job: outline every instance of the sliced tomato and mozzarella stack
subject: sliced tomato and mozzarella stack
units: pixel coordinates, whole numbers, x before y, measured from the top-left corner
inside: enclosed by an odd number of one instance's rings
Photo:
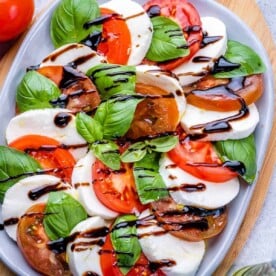
[[[14,117],[9,123],[6,130],[6,139],[8,144],[17,148],[17,144],[19,144],[18,149],[30,151],[37,151],[39,156],[39,151],[46,152],[52,149],[56,153],[62,151],[68,151],[73,155],[76,160],[84,156],[87,150],[87,143],[77,131],[75,123],[75,115],[72,114],[70,110],[58,108],[55,109],[51,108],[46,109],[39,109],[26,111]],[[72,160],[72,157],[67,159]],[[62,155],[60,155],[61,159]]]
[[[125,0],[123,6],[120,0],[112,0],[105,3],[100,6],[101,14],[103,16],[111,15],[111,18],[103,22],[102,40],[99,44],[97,51],[105,56],[109,63],[120,64],[137,65],[141,63],[149,48],[152,36],[152,24],[147,14],[144,10],[141,5],[131,0]]]
[[[63,66],[70,65],[75,68],[79,71],[85,73],[92,67],[98,64],[107,62],[105,58],[89,47],[85,45],[77,43],[71,43],[60,47],[51,53],[43,59],[39,67],[52,66],[60,65]]]
[[[183,93],[183,90],[176,79],[161,70],[155,66],[142,65],[136,67],[136,85],[135,90],[137,94],[144,95],[144,100],[137,106],[131,126],[127,134],[127,138],[136,139],[140,137],[145,137],[161,135],[167,132],[174,132],[176,129],[184,113],[186,105],[186,100]]]
[[[74,196],[74,191],[69,183],[65,182],[61,179],[57,177],[51,175],[45,174],[40,175],[36,175],[24,178],[12,186],[5,194],[5,195],[2,207],[2,216],[7,234],[14,240],[16,241],[17,233],[17,228],[19,220],[32,205],[40,203],[46,203],[48,198],[49,193],[53,191],[65,191]],[[20,198],[20,200],[16,199]]]
[[[225,78],[221,79],[217,79],[213,76],[209,76],[189,86],[185,87],[185,91],[188,104],[184,115],[181,120],[181,125],[188,134],[202,135],[202,139],[213,141],[218,141],[232,139],[242,139],[247,137],[253,133],[259,121],[259,114],[255,102],[259,99],[263,92],[263,79],[262,75],[253,75],[251,76],[234,77],[230,79]]]

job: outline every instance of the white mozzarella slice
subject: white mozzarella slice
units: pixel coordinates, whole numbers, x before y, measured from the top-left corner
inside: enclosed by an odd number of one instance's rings
[[[202,25],[202,30],[210,36],[221,36],[221,39],[216,42],[208,44],[208,45],[198,51],[189,61],[182,64],[172,71],[177,75],[182,86],[190,84],[198,80],[207,74],[213,66],[216,59],[225,54],[227,47],[227,34],[225,24],[220,20],[216,18],[212,17],[201,17]]]
[[[164,266],[160,269],[168,276],[190,276],[195,275],[197,271],[205,252],[205,245],[204,241],[196,242],[189,242],[174,236],[168,233],[162,228],[158,226],[158,222],[154,219],[148,219],[149,212],[145,211],[140,215],[139,220],[145,219],[146,222],[143,222],[142,227],[137,227],[137,232],[142,249],[143,252],[150,262],[171,262],[171,266]],[[162,233],[164,230],[164,234]]]
[[[55,50],[50,54],[46,57],[45,57],[40,66],[41,67],[47,66],[60,65],[64,66],[70,64],[76,65],[77,69],[85,73],[91,68],[101,63],[107,63],[104,57],[100,55],[89,47],[82,44],[74,43],[70,43],[72,44],[67,44]]]
[[[17,220],[33,205],[39,203],[46,203],[48,198],[48,194],[52,191],[59,190],[66,191],[73,195],[73,191],[72,187],[68,183],[62,182],[61,179],[51,175],[37,175],[33,176],[27,177],[18,182],[8,189],[5,194],[3,203],[2,208],[2,217],[4,222],[13,219]],[[7,233],[12,239],[16,241],[17,223],[13,223],[15,224],[5,225],[5,229]],[[37,192],[41,191],[42,196],[35,196],[35,192],[39,193]],[[44,194],[43,191],[47,186],[47,190]],[[32,198],[32,192],[34,193]]]
[[[92,238],[93,237],[83,237],[81,234],[85,232],[107,227],[106,222],[101,218],[97,216],[86,219],[78,224],[77,224],[71,232],[71,236],[75,233],[79,233],[75,239],[67,245],[66,253],[67,253],[70,270],[73,275],[102,275],[100,263],[100,257],[99,250],[102,248],[98,245],[105,240],[105,236]]]
[[[136,81],[137,83],[141,83],[158,87],[174,95],[179,113],[179,121],[184,113],[186,105],[186,99],[184,95],[183,90],[179,83],[177,79],[160,70],[160,68],[156,66],[141,65],[136,67],[136,75],[137,79]]]
[[[189,134],[203,134],[204,128],[206,124],[220,120],[225,121],[232,116],[238,115],[239,111],[231,111],[223,112],[207,110],[199,108],[189,104],[187,104],[185,113],[181,120],[181,125],[185,131]],[[223,130],[207,134],[202,140],[216,141],[232,139],[240,139],[248,137],[249,135],[253,133],[259,121],[259,113],[255,104],[248,105],[249,114],[236,120],[229,121],[230,129],[226,131]],[[199,126],[203,126],[195,129],[195,126]]]
[[[54,109],[40,109],[27,111],[16,116],[10,121],[6,130],[6,139],[8,144],[25,135],[41,135],[49,137],[54,139],[58,141],[62,144],[66,146],[72,146],[70,151],[76,160],[77,160],[85,155],[87,151],[87,143],[77,131],[76,126],[75,117],[70,110],[58,108]],[[69,118],[65,119],[69,122],[68,123],[60,127],[55,124],[55,119],[59,114],[63,114]]]
[[[104,3],[101,7],[109,9],[122,16],[123,19],[125,20],[129,30],[131,38],[131,42],[130,55],[127,64],[132,65],[137,65],[141,63],[147,52],[150,46],[152,37],[152,24],[149,17],[145,11],[142,6],[135,2],[130,0],[124,0],[123,5],[121,0],[111,0],[111,1]]]
[[[233,200],[238,194],[240,185],[237,177],[222,183],[216,183],[200,179],[188,173],[175,165],[173,161],[166,155],[163,155],[159,163],[159,172],[163,179],[167,188],[172,188],[179,187],[184,184],[192,185],[203,184],[205,189],[193,192],[181,190],[175,190],[171,189],[169,192],[171,196],[177,203],[181,204],[188,205],[210,209],[214,209],[225,206]]]
[[[92,182],[93,178],[92,173],[92,166],[96,159],[92,152],[90,150],[86,155],[86,156],[79,160],[75,166],[72,175],[72,185],[77,189],[79,196],[79,200],[82,204],[86,210],[89,215],[93,216],[97,215],[102,217],[105,219],[110,219],[114,218],[119,214],[109,209],[100,202],[97,197],[94,191]]]

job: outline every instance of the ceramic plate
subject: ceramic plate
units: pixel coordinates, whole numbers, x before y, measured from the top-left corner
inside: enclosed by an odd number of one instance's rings
[[[213,16],[219,18],[226,24],[229,38],[233,39],[250,46],[260,55],[267,67],[267,71],[265,74],[265,90],[262,98],[258,101],[257,105],[260,112],[260,122],[255,132],[257,148],[257,164],[260,171],[264,158],[272,124],[273,112],[273,76],[271,67],[266,53],[262,45],[251,30],[235,15],[224,7],[212,0],[191,0],[198,10],[201,16]],[[49,26],[51,15],[56,6],[58,1],[55,2],[31,29],[21,46],[11,68],[4,84],[0,98],[1,107],[0,112],[1,123],[0,126],[0,144],[5,144],[5,129],[10,119],[14,116],[15,104],[15,92],[17,86],[25,72],[27,66],[39,64],[44,57],[54,49],[49,36]],[[208,241],[207,251],[199,269],[197,275],[211,275],[223,259],[236,236],[238,230],[243,219],[253,192],[254,186],[241,185],[241,189],[238,197],[229,205],[229,220],[226,228],[220,236]],[[3,261],[14,271],[19,275],[39,275],[31,269],[22,256],[15,243],[9,239],[4,230],[0,232],[0,255]],[[137,1],[142,3],[145,1]],[[105,1],[99,1],[100,3]]]

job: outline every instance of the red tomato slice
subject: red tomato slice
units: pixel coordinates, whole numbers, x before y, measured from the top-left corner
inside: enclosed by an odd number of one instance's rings
[[[119,268],[116,264],[117,263],[116,254],[114,251],[111,240],[110,236],[109,234],[106,238],[105,243],[102,248],[100,258],[100,263],[103,275],[106,276],[123,276]],[[126,275],[127,276],[163,276],[165,275],[160,269],[155,272],[152,272],[149,267],[149,262],[143,253],[140,257],[136,263],[133,267]]]
[[[140,202],[136,191],[134,178],[131,166],[128,164],[122,164],[122,168],[117,171],[113,171],[107,167],[100,161],[96,160],[92,167],[93,183],[94,190],[99,200],[106,206],[110,209],[117,212],[122,213],[133,213],[134,210],[143,211],[147,206],[143,206]]]
[[[223,167],[221,161],[217,155],[210,142],[196,141],[183,141],[182,143],[177,145],[174,149],[168,152],[169,157],[177,166],[198,178],[209,181],[216,182],[224,182],[229,180],[237,176],[237,173],[233,172],[229,168]]]
[[[187,56],[169,61],[160,63],[159,65],[162,69],[167,70],[171,70],[175,68],[191,58],[195,53],[199,50],[203,35],[201,28],[202,25],[199,14],[195,7],[192,4],[186,0],[150,0],[144,5],[144,9],[147,10],[152,6],[156,5],[161,8],[161,15],[169,17],[176,21],[182,28],[190,50],[190,54]]]
[[[26,214],[21,217],[19,221],[17,235],[17,243],[23,254],[28,263],[36,270],[44,275],[49,275],[53,276],[62,275],[69,275],[69,271],[68,266],[65,260],[65,254],[56,254],[48,248],[47,243],[50,241],[46,234],[43,225],[43,220],[45,208],[45,204],[40,203],[33,205],[27,210]]]
[[[104,55],[107,59],[109,63],[120,64],[127,64],[129,57],[130,53],[131,39],[130,33],[128,27],[126,23],[123,19],[116,15],[105,21],[103,24],[102,40],[99,44],[98,48],[98,52]],[[105,8],[101,8],[101,15],[115,14],[113,11]]]
[[[43,169],[59,169],[56,171],[50,171],[49,173],[61,178],[66,181],[70,183],[73,168],[75,164],[75,160],[69,151],[65,149],[59,148],[60,144],[59,142],[51,138],[45,136],[35,135],[26,135],[17,139],[9,144],[10,147],[27,152],[30,155],[40,163]]]

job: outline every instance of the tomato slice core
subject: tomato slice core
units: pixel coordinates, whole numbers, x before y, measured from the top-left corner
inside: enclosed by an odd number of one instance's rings
[[[169,157],[177,166],[196,177],[204,180],[218,183],[227,181],[237,176],[237,173],[232,171],[228,167],[223,167],[221,161],[217,155],[211,143],[206,141],[184,141],[179,144],[172,150],[167,153]]]
[[[11,147],[26,152],[30,155],[40,163],[43,169],[49,170],[49,174],[51,174],[61,178],[66,181],[70,183],[73,168],[75,164],[75,160],[69,151],[65,149],[60,148],[60,143],[53,139],[45,136],[35,135],[26,135],[17,139],[8,145]]]
[[[134,116],[131,126],[127,134],[127,137],[134,139],[145,136],[153,136],[162,133],[175,131],[179,120],[179,113],[177,105],[175,98],[165,97],[161,97],[168,95],[168,92],[156,86],[148,85],[141,83],[137,83],[135,89],[137,93],[145,95],[156,96],[160,96],[160,98],[147,98],[140,102],[137,107]]]
[[[141,204],[136,191],[134,178],[131,166],[130,164],[122,164],[121,169],[117,171],[113,171],[104,165],[100,160],[96,160],[92,167],[93,183],[93,187],[97,197],[102,203],[110,209],[117,212],[122,213],[133,213],[135,210],[140,211],[144,210],[146,207]]]
[[[117,15],[113,15],[109,20],[104,21],[103,25],[102,40],[99,44],[97,49],[99,53],[105,55],[109,63],[118,64],[123,64],[121,65],[127,64],[130,54],[131,38],[130,33],[128,27],[126,23],[122,18]],[[114,11],[110,10],[106,8],[101,8],[101,15],[115,14]]]

